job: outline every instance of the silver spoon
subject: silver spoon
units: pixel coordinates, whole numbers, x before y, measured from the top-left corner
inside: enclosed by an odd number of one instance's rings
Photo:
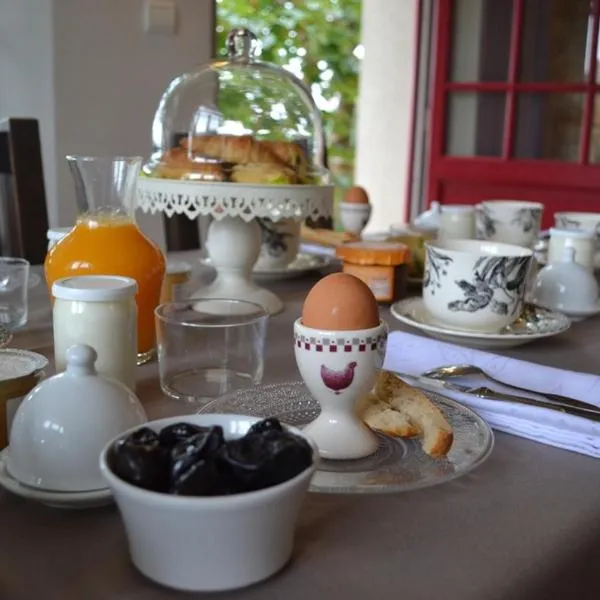
[[[468,376],[470,375],[481,376],[491,381],[503,386],[524,392],[544,397],[558,404],[566,406],[576,406],[585,409],[593,408],[597,411],[598,407],[592,404],[556,394],[538,392],[503,382],[493,377],[480,368],[474,365],[451,365],[438,367],[422,373],[422,376],[442,380]]]

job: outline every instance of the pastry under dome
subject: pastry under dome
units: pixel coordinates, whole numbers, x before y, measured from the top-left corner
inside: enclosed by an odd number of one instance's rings
[[[202,182],[226,182],[263,185],[324,184],[329,183],[329,174],[324,165],[324,138],[321,116],[308,87],[291,72],[257,58],[258,41],[248,29],[235,29],[228,36],[228,60],[213,60],[193,71],[180,75],[170,83],[160,101],[152,126],[153,153],[143,168],[143,175],[149,177]]]

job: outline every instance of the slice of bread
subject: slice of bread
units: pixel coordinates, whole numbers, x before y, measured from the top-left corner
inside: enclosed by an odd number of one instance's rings
[[[373,392],[359,402],[357,408],[359,415],[367,425],[388,435],[400,437],[420,436],[423,450],[431,457],[439,458],[448,454],[453,441],[453,429],[442,413],[423,392],[411,386],[392,373],[382,370],[378,376]]]

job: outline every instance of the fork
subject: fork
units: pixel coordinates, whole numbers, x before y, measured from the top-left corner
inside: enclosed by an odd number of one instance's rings
[[[479,367],[472,365],[450,365],[438,367],[422,373],[422,376],[442,380],[454,378],[463,377],[470,375],[482,376],[488,380],[497,384],[523,392],[540,396],[559,404],[566,406],[574,406],[589,410],[591,408],[598,410],[600,409],[595,405],[568,397],[556,394],[536,391],[503,382],[495,378]]]

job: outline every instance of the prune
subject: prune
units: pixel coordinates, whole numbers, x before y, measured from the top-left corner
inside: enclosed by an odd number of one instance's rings
[[[311,465],[313,456],[311,447],[305,439],[284,429],[276,418],[259,421],[250,428],[245,436],[225,442],[221,426],[201,427],[182,422],[163,428],[159,434],[148,428],[144,427],[118,440],[113,449],[112,458],[115,473],[129,483],[150,490],[178,495],[197,496],[218,496],[252,491],[276,485],[294,477]]]
[[[160,446],[158,437],[155,432],[147,428],[143,428],[117,441],[113,451],[114,469],[117,475],[126,481],[136,486],[155,491],[166,491],[168,482],[168,456],[164,449]]]
[[[170,470],[170,478],[171,486],[175,485],[178,480],[192,465],[212,459],[220,448],[225,444],[222,427],[218,426],[214,426],[203,432],[198,433],[189,438],[178,443],[171,449],[170,456],[171,465]]]
[[[277,418],[267,418],[256,423],[249,428],[247,435],[255,433],[261,433],[272,430],[279,431],[283,431],[283,428],[280,422]]]
[[[153,430],[147,427],[143,427],[140,429],[135,431],[129,435],[129,440],[136,444],[146,444],[155,442],[158,438],[158,434]]]
[[[232,494],[240,491],[236,482],[229,473],[220,469],[218,464],[213,458],[204,460],[200,460],[192,465],[177,478],[170,488],[170,493],[177,495],[198,496],[216,496]]]
[[[294,477],[312,464],[312,450],[309,444],[302,438],[286,431],[269,430],[261,433],[250,433],[239,439],[230,441],[222,447],[218,458],[223,470],[229,469],[232,476],[246,492],[276,485]]]
[[[183,422],[180,422],[163,428],[158,435],[161,445],[167,448],[171,448],[178,443],[191,437],[196,434],[208,431],[209,427],[203,427]]]

